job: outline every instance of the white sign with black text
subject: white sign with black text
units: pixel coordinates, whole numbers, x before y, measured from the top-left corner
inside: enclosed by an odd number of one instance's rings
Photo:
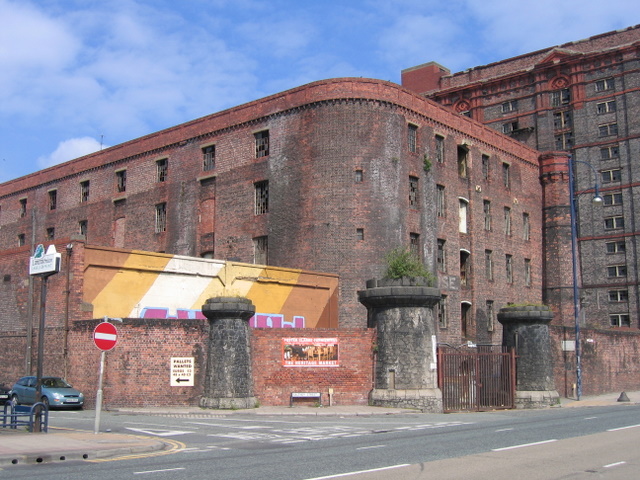
[[[170,386],[194,386],[194,374],[195,372],[194,357],[171,357]]]

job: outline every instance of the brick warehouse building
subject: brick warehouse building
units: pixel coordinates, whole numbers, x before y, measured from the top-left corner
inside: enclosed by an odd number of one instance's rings
[[[402,85],[440,103],[460,114],[471,117],[540,151],[563,150],[572,154],[575,160],[576,188],[578,203],[578,237],[581,272],[581,305],[584,325],[593,328],[630,327],[636,331],[640,326],[640,291],[638,287],[638,225],[636,213],[639,199],[640,147],[640,25],[607,33],[452,74],[443,67],[432,62],[402,71]],[[553,248],[553,242],[547,244],[545,250],[546,263],[543,290],[544,301],[556,307],[558,324],[569,326],[574,323],[570,283],[562,282],[554,275],[559,259],[570,257],[568,224],[549,237],[559,239],[565,247]],[[543,179],[546,189],[555,190],[559,182],[567,185],[566,171],[553,171],[549,164]],[[597,183],[604,201],[602,205],[593,205],[591,201]],[[557,212],[545,203],[545,218],[552,223]],[[567,193],[547,190],[550,197],[560,194],[568,202]]]
[[[170,128],[0,185],[0,243],[4,281],[2,285],[3,330],[19,331],[37,310],[37,297],[16,257],[28,258],[33,243],[64,243],[80,233],[87,244],[330,272],[339,274],[339,327],[366,328],[366,310],[356,299],[366,280],[383,274],[385,254],[395,246],[408,246],[437,273],[443,298],[439,319],[441,341],[457,344],[470,340],[497,343],[502,339],[494,318],[499,308],[509,302],[541,302],[542,188],[539,181],[538,152],[473,120],[453,114],[442,106],[389,82],[363,79],[337,79],[317,82]],[[63,302],[51,301],[52,319],[59,318]],[[91,306],[83,305],[83,318],[90,314]]]

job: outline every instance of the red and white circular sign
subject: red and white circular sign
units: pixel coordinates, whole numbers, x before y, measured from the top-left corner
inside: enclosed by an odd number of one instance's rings
[[[97,347],[101,350],[106,351],[114,348],[117,342],[117,331],[116,327],[112,324],[107,322],[103,322],[98,324],[94,330],[93,337],[94,342]]]

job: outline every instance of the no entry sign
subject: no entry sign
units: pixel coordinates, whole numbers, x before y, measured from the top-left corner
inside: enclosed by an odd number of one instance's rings
[[[94,342],[97,347],[101,350],[106,351],[111,349],[116,346],[117,340],[117,331],[116,327],[112,324],[107,322],[102,322],[96,326],[93,335]]]

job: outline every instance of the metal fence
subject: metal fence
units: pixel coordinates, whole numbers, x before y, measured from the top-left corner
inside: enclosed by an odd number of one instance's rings
[[[455,348],[447,345],[439,345],[438,350],[438,381],[443,397],[443,412],[473,411],[482,411],[514,408],[515,385],[515,355],[513,350],[507,352],[503,347],[494,345]]]

